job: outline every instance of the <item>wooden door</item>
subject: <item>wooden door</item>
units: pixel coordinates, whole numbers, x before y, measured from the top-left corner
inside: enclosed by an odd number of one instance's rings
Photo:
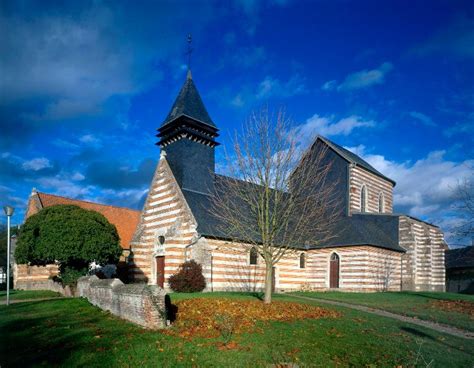
[[[330,284],[330,288],[339,288],[339,256],[335,253],[333,253],[330,258]]]
[[[157,285],[161,287],[162,288],[164,287],[164,283],[165,277],[164,279],[165,263],[165,257],[163,256],[158,256],[160,257],[156,257],[156,275]]]

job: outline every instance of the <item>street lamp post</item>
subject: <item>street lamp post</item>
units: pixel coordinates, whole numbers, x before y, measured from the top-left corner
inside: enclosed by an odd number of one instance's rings
[[[10,259],[11,243],[10,224],[11,220],[11,216],[12,216],[14,212],[14,208],[10,206],[5,206],[4,209],[5,214],[7,217],[7,271],[7,292],[6,305],[9,305],[9,299],[10,279]]]

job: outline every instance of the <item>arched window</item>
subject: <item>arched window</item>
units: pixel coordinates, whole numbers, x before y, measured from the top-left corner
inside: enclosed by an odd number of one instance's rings
[[[383,213],[385,211],[384,206],[384,196],[382,192],[379,194],[378,203],[378,209],[379,213]]]
[[[330,257],[329,278],[329,287],[332,288],[339,288],[339,276],[340,260],[338,254],[334,253],[332,253]]]
[[[304,269],[306,265],[306,261],[305,254],[303,253],[300,254],[299,263],[300,269]]]
[[[252,265],[257,265],[258,257],[258,253],[256,249],[255,248],[251,248],[250,251],[249,260],[249,264]]]
[[[360,204],[361,213],[362,212],[366,212],[367,210],[367,190],[365,185],[363,185],[361,189]]]

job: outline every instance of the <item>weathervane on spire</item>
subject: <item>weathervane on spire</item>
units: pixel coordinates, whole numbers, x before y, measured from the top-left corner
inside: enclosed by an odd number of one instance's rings
[[[188,34],[187,39],[188,45],[188,49],[186,53],[186,54],[188,57],[188,71],[190,71],[191,65],[191,56],[193,51],[192,44],[192,35],[190,34]]]

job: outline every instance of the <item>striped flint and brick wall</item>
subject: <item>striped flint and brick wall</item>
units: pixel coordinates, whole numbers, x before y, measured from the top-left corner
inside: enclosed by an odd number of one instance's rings
[[[165,288],[170,276],[176,272],[185,259],[186,246],[192,243],[197,236],[195,220],[164,156],[162,156],[157,166],[135,235],[131,243],[132,252],[129,258],[129,270],[131,278],[137,282],[146,282],[156,284],[156,256],[165,256]],[[157,241],[160,235],[165,237],[164,249],[158,253]]]
[[[361,212],[361,189],[364,184],[366,186],[367,196],[367,212],[375,213],[379,213],[379,196],[382,192],[384,201],[384,213],[393,213],[393,187],[392,183],[358,166],[350,166],[349,190],[350,196],[349,200],[350,204],[350,213],[357,212]]]
[[[401,246],[407,250],[402,259],[402,271],[403,275],[402,286],[402,290],[425,291],[445,291],[445,251],[446,247],[442,231],[437,227],[407,216],[400,216],[399,233],[399,241]]]

